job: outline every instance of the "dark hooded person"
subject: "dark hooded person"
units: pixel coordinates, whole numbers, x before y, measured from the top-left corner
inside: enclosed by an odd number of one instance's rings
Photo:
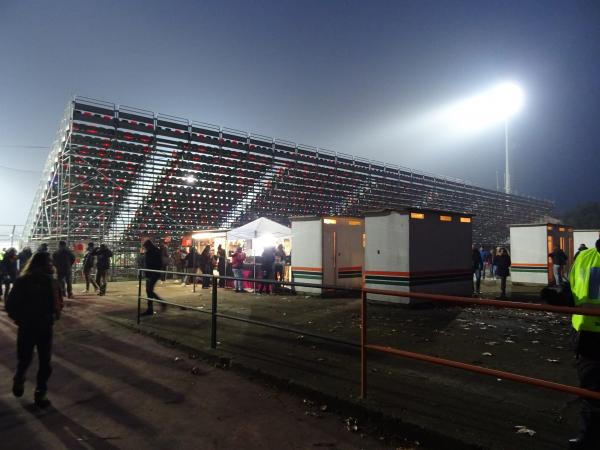
[[[17,251],[13,248],[9,248],[4,255],[3,259],[0,262],[0,272],[1,282],[4,288],[4,299],[6,300],[10,292],[11,286],[15,283],[17,276],[18,271],[17,262]],[[0,287],[0,295],[2,294],[2,290]]]
[[[88,243],[88,247],[83,259],[82,270],[86,286],[84,293],[88,293],[90,285],[91,283],[95,291],[99,291],[99,287],[92,276],[91,273],[94,267],[96,250],[94,242]]]
[[[99,287],[99,291],[98,295],[103,296],[106,294],[107,284],[107,278],[108,272],[110,268],[110,259],[113,255],[112,251],[104,244],[101,244],[99,248],[96,252],[96,265],[97,269],[96,276],[96,283]]]
[[[6,304],[6,310],[9,316],[18,325],[17,344],[17,369],[13,379],[12,393],[17,397],[21,397],[24,393],[24,388],[27,370],[32,361],[34,349],[36,348],[39,362],[34,400],[37,406],[43,408],[50,406],[50,402],[46,396],[48,380],[52,372],[51,361],[52,350],[53,328],[54,321],[59,318],[63,305],[62,298],[58,284],[53,277],[54,270],[52,264],[50,254],[46,252],[41,252],[33,255],[25,266],[11,291]]]
[[[149,239],[143,243],[145,251],[144,256],[145,254],[144,268],[152,270],[162,270],[163,263],[161,250]],[[142,315],[154,315],[153,303],[150,299],[162,300],[154,291],[156,284],[161,277],[161,273],[157,272],[145,271],[146,283],[147,309]],[[166,308],[166,304],[161,303],[161,307],[164,311]]]
[[[64,241],[60,241],[58,245],[58,250],[53,253],[52,257],[62,295],[73,299],[72,282],[72,267],[76,259],[74,253],[67,247],[67,243]]]

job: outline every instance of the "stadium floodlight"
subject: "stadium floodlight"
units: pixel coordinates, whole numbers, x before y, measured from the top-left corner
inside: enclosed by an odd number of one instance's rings
[[[190,175],[185,178],[187,179],[185,179],[188,184],[193,184],[198,180],[192,175]]]
[[[504,82],[483,93],[456,104],[452,109],[453,121],[458,129],[465,131],[475,131],[504,122],[505,131],[505,193],[511,194],[511,185],[509,163],[508,121],[522,109],[524,102],[524,94],[520,86],[512,82]]]
[[[460,128],[473,131],[504,122],[519,112],[523,105],[524,100],[524,96],[520,87],[513,83],[502,83],[483,93],[469,98],[456,104],[451,110],[451,114],[456,125]]]

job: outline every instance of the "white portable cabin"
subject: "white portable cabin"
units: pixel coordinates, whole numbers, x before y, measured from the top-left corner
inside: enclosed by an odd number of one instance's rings
[[[451,295],[471,295],[473,290],[471,253],[472,237],[472,216],[456,213],[424,210],[408,211],[385,210],[367,213],[365,217],[365,287],[375,289],[427,293],[439,293]],[[388,295],[368,293],[367,299],[375,301],[404,304],[414,304],[420,301],[406,297],[397,297]]]
[[[594,248],[596,242],[600,237],[600,230],[574,230],[573,233],[574,245],[574,249],[576,252],[581,244],[585,244],[589,248]]]
[[[292,251],[291,255],[292,277],[293,281],[298,282],[320,284],[348,288],[360,288],[362,281],[364,247],[363,246],[364,220],[360,218],[348,217],[299,217],[291,219],[292,239]],[[297,286],[295,291],[322,294],[322,289]]]
[[[565,253],[568,259],[567,271],[572,261],[574,244],[572,228],[559,224],[540,223],[536,224],[524,224],[510,225],[510,254],[512,264],[510,270],[512,283],[518,283],[547,284],[553,281],[552,262],[548,255],[552,252],[555,246],[559,246]]]

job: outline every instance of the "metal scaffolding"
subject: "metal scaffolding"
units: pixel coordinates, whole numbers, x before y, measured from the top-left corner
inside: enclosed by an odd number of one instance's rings
[[[509,234],[507,224],[539,221],[552,210],[552,202],[485,189],[460,180],[414,171],[406,168],[236,130],[82,97],[75,97],[69,104],[62,120],[24,230],[25,241],[34,245],[42,241],[52,244],[61,239],[73,243],[91,240],[106,242],[113,247],[124,265],[139,252],[140,240],[146,237],[171,237],[174,243],[193,230],[230,228],[263,216],[287,224],[290,217],[304,215],[360,215],[363,211],[375,209],[430,209],[473,214],[474,241],[492,245],[506,242]]]

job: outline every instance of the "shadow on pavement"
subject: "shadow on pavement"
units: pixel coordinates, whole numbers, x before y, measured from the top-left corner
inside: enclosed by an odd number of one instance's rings
[[[118,439],[118,437],[101,437],[75,422],[52,406],[45,410],[41,410],[34,405],[28,405],[23,407],[42,424],[48,432],[55,436],[64,446],[64,448],[71,450],[78,449],[83,449],[88,450],[92,448],[96,450],[115,450],[118,448],[106,440],[111,439]]]

